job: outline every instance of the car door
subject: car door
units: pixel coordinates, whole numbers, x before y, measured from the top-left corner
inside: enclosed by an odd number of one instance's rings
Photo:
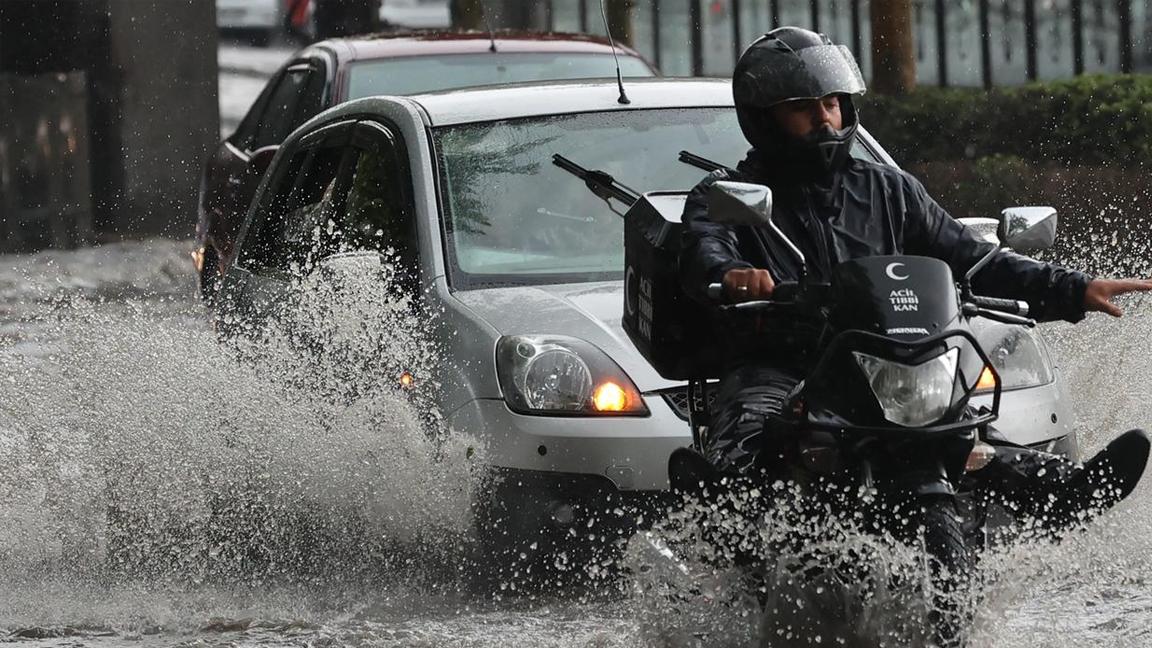
[[[200,240],[218,255],[218,268],[225,271],[234,257],[234,242],[244,215],[259,182],[274,151],[292,131],[323,108],[330,95],[330,76],[324,59],[312,58],[297,61],[283,69],[271,80],[235,132],[223,142],[206,170],[202,208]]]

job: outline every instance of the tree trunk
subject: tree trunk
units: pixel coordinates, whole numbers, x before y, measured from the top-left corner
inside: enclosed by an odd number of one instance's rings
[[[870,4],[870,15],[872,35],[872,90],[882,94],[905,94],[916,87],[916,69],[913,45],[911,0],[872,0]]]
[[[634,45],[633,21],[635,4],[634,0],[606,0],[605,8],[608,22],[612,37],[618,43],[630,46]]]
[[[484,30],[483,0],[451,0],[450,8],[452,28],[456,30]]]

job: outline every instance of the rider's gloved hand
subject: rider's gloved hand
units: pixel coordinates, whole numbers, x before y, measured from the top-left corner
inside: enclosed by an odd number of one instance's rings
[[[775,283],[768,271],[763,269],[749,268],[736,268],[726,272],[722,280],[725,295],[733,302],[738,302],[760,300],[769,298],[775,287]]]

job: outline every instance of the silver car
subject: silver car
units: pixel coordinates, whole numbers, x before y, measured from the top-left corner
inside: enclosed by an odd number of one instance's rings
[[[497,478],[479,507],[480,533],[494,543],[528,538],[515,554],[529,557],[579,537],[598,543],[629,533],[668,489],[667,460],[673,449],[690,444],[685,384],[659,375],[624,333],[624,230],[620,204],[557,164],[557,154],[586,170],[603,173],[636,190],[686,192],[705,172],[677,160],[681,149],[733,166],[748,148],[736,121],[729,82],[717,80],[645,80],[627,82],[625,104],[614,81],[564,82],[472,89],[405,97],[369,97],[326,110],[293,133],[278,152],[250,208],[241,234],[238,260],[225,277],[216,324],[226,334],[267,318],[291,301],[292,277],[312,267],[379,268],[382,248],[411,268],[407,289],[420,291],[424,309],[439,313],[437,333],[445,353],[438,370],[438,406],[450,428],[478,435],[487,447],[482,455]],[[999,367],[1005,390],[998,429],[1012,442],[1076,452],[1058,377],[1040,337],[1020,327],[988,325],[983,342]],[[871,136],[862,131],[854,155],[887,164],[895,164]],[[321,241],[335,235],[340,244]]]

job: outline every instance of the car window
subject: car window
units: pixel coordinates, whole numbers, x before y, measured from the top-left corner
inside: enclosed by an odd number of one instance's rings
[[[277,177],[276,184],[265,192],[257,209],[253,232],[248,236],[241,254],[240,262],[256,273],[281,273],[305,264],[322,244],[320,233],[328,222],[338,216],[337,211],[342,208],[348,182],[341,182],[341,171],[348,168],[346,161],[348,150],[347,146],[314,146],[299,151],[286,163],[284,172]]]
[[[336,131],[325,145],[310,146],[296,153],[285,165],[287,170],[266,193],[257,210],[258,220],[241,253],[241,262],[257,272],[302,274],[308,272],[321,259],[336,254],[358,251],[380,251],[398,264],[402,286],[416,278],[417,259],[416,232],[410,180],[403,150],[389,130],[377,125],[360,125],[351,141]]]
[[[409,95],[456,88],[532,81],[616,77],[615,63],[611,54],[497,53],[407,57],[354,63],[350,68],[348,99],[382,94]],[[645,62],[632,56],[619,56],[621,72],[624,77],[653,77],[654,73]]]
[[[309,88],[309,82],[314,73],[311,67],[304,65],[291,67],[284,75],[275,89],[271,94],[263,112],[259,117],[253,142],[251,146],[252,150],[271,145],[279,145],[306,117],[302,117],[300,109],[301,99]]]
[[[284,74],[283,72],[274,76],[263,89],[232,135],[229,137],[229,141],[238,148],[245,151],[253,150],[261,118],[273,92],[279,86]]]
[[[314,63],[311,69],[306,83],[302,91],[298,108],[289,132],[294,130],[306,121],[319,113],[325,106],[325,96],[326,79],[322,64]]]
[[[409,286],[415,280],[418,261],[413,203],[411,199],[411,182],[402,148],[389,130],[376,124],[359,126],[353,142],[349,188],[342,209],[335,210],[333,219],[319,234],[321,255],[361,251],[380,251],[391,259],[399,270],[400,285]]]
[[[618,279],[623,276],[623,219],[590,191],[582,181],[553,164],[553,154],[560,154],[585,168],[604,171],[635,191],[688,190],[702,179],[706,172],[678,161],[678,151],[685,150],[733,167],[749,149],[732,108],[693,108],[687,109],[634,110],[538,117],[439,128],[434,132],[441,165],[441,192],[445,205],[444,235],[454,288],[499,284],[535,284]],[[853,156],[876,160],[864,146],[855,146]]]
[[[416,253],[414,211],[410,198],[410,181],[405,164],[393,138],[382,134],[377,144],[361,151],[357,159],[346,208],[344,228],[347,246],[352,249],[392,250],[404,260],[414,261]]]

